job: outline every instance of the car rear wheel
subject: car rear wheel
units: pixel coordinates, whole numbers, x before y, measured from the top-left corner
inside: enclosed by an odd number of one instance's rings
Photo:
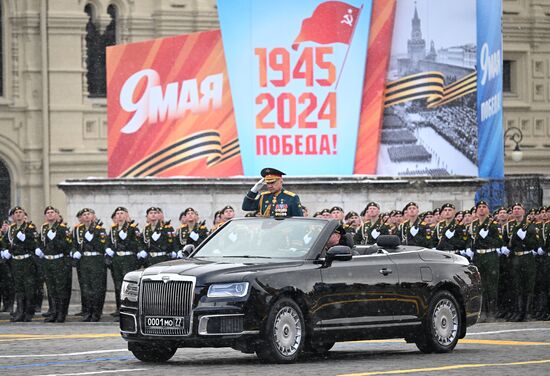
[[[431,300],[428,313],[422,326],[421,331],[415,342],[420,351],[427,353],[440,353],[449,352],[453,350],[457,343],[460,335],[462,322],[461,323],[460,307],[453,295],[446,291],[439,291]]]
[[[275,303],[270,310],[262,334],[262,340],[256,350],[257,356],[263,361],[273,363],[290,363],[296,360],[304,347],[305,335],[305,324],[303,315],[300,308],[292,299],[286,298],[282,298]]]
[[[138,343],[129,343],[128,348],[138,360],[145,362],[153,362],[157,363],[161,362],[165,362],[172,358],[178,348],[164,345],[146,345]]]

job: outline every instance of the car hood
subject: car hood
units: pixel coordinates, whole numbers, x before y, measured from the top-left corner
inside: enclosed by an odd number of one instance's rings
[[[236,258],[229,261],[217,259],[213,260],[195,259],[178,260],[161,263],[150,267],[144,270],[141,278],[159,274],[176,274],[197,277],[197,284],[207,281],[209,282],[230,281],[240,281],[246,276],[254,273],[263,272],[276,269],[297,267],[304,264],[304,260],[295,260],[283,259],[277,260],[271,259],[267,263],[265,259],[242,259]]]

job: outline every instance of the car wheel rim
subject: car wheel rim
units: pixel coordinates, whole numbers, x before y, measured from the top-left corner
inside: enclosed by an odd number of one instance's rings
[[[292,356],[297,352],[301,342],[302,332],[302,324],[298,312],[291,307],[285,305],[277,314],[274,323],[274,338],[276,346],[280,353],[286,356]]]
[[[447,299],[441,299],[434,309],[432,324],[433,326],[435,338],[440,345],[447,346],[451,345],[457,337],[459,319],[457,310],[455,304]]]

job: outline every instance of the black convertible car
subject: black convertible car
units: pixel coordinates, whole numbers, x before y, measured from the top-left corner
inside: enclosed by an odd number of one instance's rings
[[[481,307],[480,276],[477,269],[460,256],[418,247],[400,246],[397,236],[380,236],[377,245],[354,247],[348,236],[343,234],[337,245],[331,246],[338,237],[333,235],[339,225],[337,221],[313,218],[243,218],[228,222],[210,237],[186,259],[162,263],[126,274],[121,293],[120,330],[130,350],[138,359],[148,362],[163,362],[171,358],[179,347],[231,347],[246,353],[255,353],[264,361],[284,363],[295,361],[301,354],[327,352],[337,341],[400,338],[415,343],[422,352],[449,352],[465,336],[467,327],[476,323]]]

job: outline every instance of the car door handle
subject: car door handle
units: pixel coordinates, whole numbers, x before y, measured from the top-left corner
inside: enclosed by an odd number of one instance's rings
[[[385,276],[386,276],[392,273],[392,270],[388,268],[383,268],[378,271]]]

